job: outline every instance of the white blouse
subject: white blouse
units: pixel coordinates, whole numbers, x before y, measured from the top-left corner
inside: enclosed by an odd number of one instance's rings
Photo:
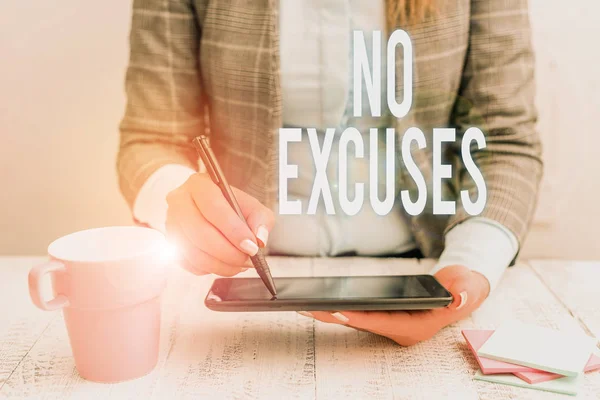
[[[362,118],[353,117],[353,30],[364,32],[367,53],[372,64],[372,31],[379,30],[385,33],[385,16],[384,1],[367,2],[363,0],[280,0],[280,44],[281,80],[284,126],[317,128],[322,133],[328,128],[336,128],[336,135],[328,161],[327,173],[336,214],[328,216],[321,206],[316,215],[289,216],[279,214],[276,226],[270,236],[271,250],[283,254],[334,256],[349,253],[367,256],[399,254],[417,248],[399,201],[387,216],[379,216],[371,208],[368,197],[369,191],[365,190],[363,207],[357,215],[347,216],[342,213],[338,194],[339,136],[345,127],[356,127],[364,136],[365,154],[369,154],[369,128],[381,128],[381,134],[390,124],[389,116],[372,117],[364,82],[362,100]],[[302,201],[305,215],[314,179],[314,162],[306,131],[304,129],[301,143],[288,143],[288,163],[298,165],[299,177],[288,182],[288,197]],[[354,181],[368,182],[370,163],[369,158],[356,159],[351,153],[347,156],[350,187]],[[380,198],[385,195],[385,146],[380,146],[379,156]],[[381,105],[386,104],[386,81],[382,81]],[[386,52],[381,52],[382,67],[385,68]],[[354,198],[354,193],[349,193],[348,198]]]
[[[323,130],[330,127],[353,126],[360,130],[387,125],[388,118],[372,118],[367,99],[365,86],[363,83],[363,117],[358,119],[352,118],[352,90],[353,30],[364,32],[367,54],[371,55],[372,41],[372,32],[376,30],[386,33],[385,1],[343,0],[280,0],[280,46],[281,80],[283,111],[283,124],[293,126],[319,128]],[[381,104],[386,104],[386,84],[382,81]],[[382,71],[385,71],[386,51],[381,51]]]

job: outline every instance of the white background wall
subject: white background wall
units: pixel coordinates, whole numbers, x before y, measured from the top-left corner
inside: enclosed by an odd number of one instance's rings
[[[52,239],[64,234],[89,227],[130,223],[128,211],[118,192],[115,175],[115,156],[118,144],[118,123],[124,107],[123,77],[128,55],[127,39],[131,5],[129,1],[117,0],[90,1],[68,0],[53,2],[38,0],[7,0],[0,3],[0,254],[42,254]]]
[[[117,0],[94,1],[64,0],[52,2],[38,0],[0,1],[0,254],[42,254],[51,239],[73,231],[90,227],[130,223],[129,213],[118,191],[114,167],[118,140],[118,124],[124,108],[123,76],[127,60],[127,41],[131,5],[129,1]],[[537,219],[522,254],[526,257],[600,258],[600,242],[597,238],[600,216],[596,203],[600,196],[599,169],[596,155],[600,148],[600,136],[595,129],[600,108],[600,56],[598,49],[600,3],[595,0],[584,0],[566,3],[559,0],[531,0],[531,11],[537,52],[538,100],[541,117],[539,128],[546,146],[546,176]]]
[[[524,251],[525,256],[583,259],[600,259],[600,243],[598,230],[600,226],[600,168],[597,155],[600,148],[600,136],[596,128],[600,114],[600,46],[597,41],[600,36],[600,26],[597,21],[600,10],[600,2],[593,0],[582,0],[574,2],[565,2],[558,0],[530,0],[530,10],[533,28],[537,62],[537,102],[540,114],[539,130],[543,138],[545,147],[545,177],[536,221],[529,236]]]

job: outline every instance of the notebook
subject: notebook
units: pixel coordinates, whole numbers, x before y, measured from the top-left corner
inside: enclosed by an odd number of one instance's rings
[[[583,371],[595,347],[595,340],[581,333],[568,333],[514,321],[501,325],[478,350],[478,355],[500,361],[522,365],[541,370],[571,377],[575,377]]]

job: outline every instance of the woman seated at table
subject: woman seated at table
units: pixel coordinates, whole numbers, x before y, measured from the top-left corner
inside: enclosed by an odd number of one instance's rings
[[[481,305],[519,251],[534,211],[542,168],[539,138],[535,130],[533,63],[526,0],[380,0],[294,1],[173,0],[164,2],[135,0],[133,14],[130,61],[126,79],[128,102],[122,125],[118,169],[121,189],[138,221],[160,229],[179,245],[185,267],[194,273],[233,276],[249,267],[249,256],[265,245],[272,254],[319,256],[357,255],[368,256],[440,257],[432,272],[456,299],[448,308],[417,312],[317,312],[307,315],[328,322],[337,323],[387,336],[404,346],[428,339],[445,326],[466,317]],[[445,200],[454,195],[456,215],[433,215],[430,206],[419,216],[408,216],[398,197],[391,213],[381,217],[366,203],[355,216],[326,214],[321,203],[315,216],[306,213],[314,178],[314,162],[305,129],[301,142],[288,145],[288,163],[298,165],[299,177],[288,181],[288,197],[302,201],[303,215],[273,215],[277,201],[278,129],[282,127],[317,128],[321,137],[329,126],[337,129],[326,173],[337,211],[338,133],[349,127],[358,128],[368,146],[369,127],[381,129],[379,160],[385,160],[385,128],[393,127],[400,137],[411,125],[420,128],[429,139],[423,158],[430,161],[432,128],[456,127],[458,140],[448,152],[449,164],[459,152],[461,132],[474,125],[485,132],[487,147],[471,151],[487,186],[487,203],[481,215],[470,217],[456,194],[466,188],[474,199],[478,193],[469,174],[453,171],[457,179],[444,180]],[[385,34],[401,28],[411,36],[414,55],[413,106],[405,118],[396,118],[387,110],[379,117],[372,117],[367,93],[362,93],[363,118],[354,116],[352,31],[363,30],[368,45],[374,31],[383,31],[381,105],[387,105]],[[237,187],[236,195],[251,228],[241,221],[206,174],[198,172],[198,158],[190,141],[199,134],[207,134],[231,185]],[[369,160],[356,158],[353,152],[347,156],[349,175],[368,184]],[[403,178],[401,163],[397,163],[397,191],[410,187],[412,180]],[[396,63],[397,76],[403,76],[402,62]],[[421,171],[430,185],[430,168]]]

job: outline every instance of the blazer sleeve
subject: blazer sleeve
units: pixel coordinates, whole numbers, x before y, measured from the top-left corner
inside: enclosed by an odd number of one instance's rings
[[[199,68],[200,26],[191,0],[164,1],[150,0],[134,0],[133,5],[132,22],[130,36],[130,57],[127,69],[125,86],[127,99],[126,111],[120,125],[120,144],[117,160],[117,169],[120,189],[131,208],[143,184],[154,171],[166,164],[181,164],[198,170],[197,156],[191,143],[193,137],[204,132],[204,105]]]
[[[532,219],[538,196],[538,189],[543,170],[540,138],[535,127],[537,115],[534,103],[535,90],[534,83],[534,64],[527,4],[527,0],[472,0],[469,47],[458,99],[455,105],[453,121],[460,135],[470,126],[480,127],[485,134],[487,147],[483,149],[471,148],[471,153],[483,176],[487,187],[487,204],[481,216],[497,221],[514,233],[521,245]],[[477,190],[473,181],[468,173],[463,172],[459,179],[459,190],[468,190],[472,199],[476,198]],[[446,232],[469,217],[458,197],[456,214],[450,219]],[[460,141],[455,151],[460,152]]]

